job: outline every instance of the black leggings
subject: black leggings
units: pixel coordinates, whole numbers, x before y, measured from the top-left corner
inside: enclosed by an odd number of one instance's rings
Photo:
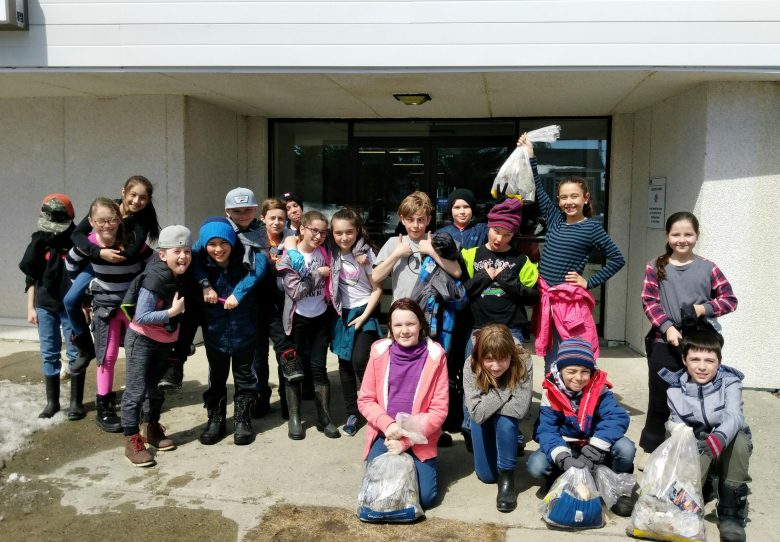
[[[675,372],[684,368],[679,349],[665,342],[654,342],[657,332],[654,327],[647,336],[645,342],[648,358],[648,381],[649,395],[645,426],[642,431],[639,444],[644,451],[649,453],[654,451],[665,439],[665,422],[669,419],[670,413],[667,402],[667,394],[668,384],[658,376],[658,371],[663,368]]]
[[[369,357],[371,345],[379,338],[375,331],[366,331],[360,330],[355,335],[351,360],[339,359],[339,375],[342,388],[346,414],[358,416],[357,399],[359,385],[363,378]]]
[[[330,326],[330,313],[326,310],[323,314],[310,318],[298,314],[294,314],[292,332],[290,337],[298,354],[301,358],[304,366],[310,368],[314,384],[319,385],[329,385],[327,373],[326,360]]]

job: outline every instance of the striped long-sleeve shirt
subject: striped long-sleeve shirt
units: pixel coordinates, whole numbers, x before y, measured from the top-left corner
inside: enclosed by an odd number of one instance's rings
[[[721,328],[714,318],[733,312],[736,308],[738,302],[730,284],[716,264],[697,255],[694,260],[683,266],[667,264],[665,268],[666,278],[659,283],[656,270],[656,258],[647,263],[641,296],[645,313],[652,326],[663,334],[672,325],[681,326],[681,310],[684,305],[701,304],[705,306],[705,314],[717,330]]]
[[[601,285],[619,271],[625,265],[625,260],[620,250],[597,221],[590,219],[585,219],[575,224],[567,224],[565,215],[558,206],[546,193],[538,175],[536,158],[530,158],[536,189],[536,197],[540,211],[546,222],[548,228],[538,272],[550,287],[565,282],[566,273],[573,271],[582,274],[589,257],[594,250],[598,250],[607,258],[607,262],[602,269],[587,279],[587,288],[591,289]]]

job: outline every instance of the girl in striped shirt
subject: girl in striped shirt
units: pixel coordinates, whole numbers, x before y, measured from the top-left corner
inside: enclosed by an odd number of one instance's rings
[[[564,318],[555,317],[560,309],[556,304],[581,303],[591,309],[596,303],[588,291],[602,285],[625,265],[625,260],[621,252],[598,221],[592,220],[592,207],[586,181],[578,177],[567,177],[557,185],[557,203],[547,196],[538,174],[532,144],[523,133],[516,145],[527,147],[535,183],[537,202],[548,228],[539,270],[539,285],[542,297],[542,307],[550,307],[537,320],[540,324],[549,326],[549,333],[541,334],[537,328],[536,350],[538,355],[545,355],[545,375],[557,357],[558,346],[561,338],[580,336],[590,341],[598,358],[598,340],[595,323],[590,310],[585,311],[584,322],[575,322],[577,329],[561,329]],[[601,270],[586,279],[582,274],[593,250],[599,250],[608,260]]]
[[[116,413],[116,396],[113,390],[113,376],[120,343],[129,323],[126,317],[119,307],[132,280],[142,272],[154,253],[145,243],[134,256],[128,256],[117,262],[92,261],[94,277],[89,284],[88,291],[92,298],[92,319],[91,326],[94,337],[97,367],[96,381],[97,393],[96,400],[96,424],[107,432],[122,432],[120,420]],[[119,205],[111,199],[99,197],[90,205],[89,218],[93,231],[88,237],[89,242],[101,249],[112,249],[123,255],[126,242],[125,230]],[[71,407],[68,419],[81,419],[85,414],[82,403],[85,371],[81,370],[80,374],[74,378],[77,385],[71,387]],[[89,264],[89,254],[75,245],[66,257],[66,266],[71,278],[76,277],[85,265]]]

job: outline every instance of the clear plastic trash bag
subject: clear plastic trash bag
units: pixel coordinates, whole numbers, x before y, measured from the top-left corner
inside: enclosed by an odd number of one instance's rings
[[[705,541],[705,534],[703,516],[703,503],[699,457],[696,441],[692,428],[685,425],[668,422],[667,426],[671,434],[648,458],[640,485],[640,496],[634,508],[626,534],[634,537],[660,540],[681,541]]]
[[[626,473],[617,473],[605,465],[598,465],[595,471],[594,479],[596,484],[597,489],[606,505],[606,509],[611,509],[615,504],[620,496],[625,496],[630,497],[636,484],[636,480],[634,475]]]
[[[491,189],[491,193],[494,198],[498,197],[499,191],[506,185],[505,193],[507,198],[513,198],[523,201],[535,201],[535,184],[526,147],[519,147],[514,150],[499,170]],[[560,137],[560,125],[551,125],[527,133],[528,140],[533,143],[544,142],[554,142]]]
[[[600,496],[589,470],[582,468],[569,468],[555,482],[543,500],[539,509],[545,522],[549,525],[560,528],[573,530],[599,528],[604,526],[604,514]]]

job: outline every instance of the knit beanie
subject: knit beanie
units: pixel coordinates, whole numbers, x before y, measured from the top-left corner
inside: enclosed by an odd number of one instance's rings
[[[588,369],[592,372],[597,369],[596,362],[594,358],[591,344],[581,338],[569,338],[561,341],[559,346],[558,355],[556,363],[558,371],[561,371],[564,367],[571,366],[581,366]]]
[[[522,202],[511,198],[495,205],[490,211],[487,216],[489,228],[501,228],[509,231],[513,233],[517,232],[521,223],[522,215]]]
[[[210,217],[205,220],[199,231],[199,244],[205,247],[212,238],[220,238],[225,240],[233,247],[236,241],[236,234],[233,228],[226,218],[222,217]]]
[[[466,201],[471,208],[473,213],[476,211],[476,199],[472,191],[468,189],[463,188],[461,189],[457,189],[450,193],[448,197],[447,206],[450,216],[452,213],[452,208],[455,202],[459,199]]]
[[[303,200],[297,193],[293,192],[284,192],[281,197],[285,202],[295,201],[303,210]]]

